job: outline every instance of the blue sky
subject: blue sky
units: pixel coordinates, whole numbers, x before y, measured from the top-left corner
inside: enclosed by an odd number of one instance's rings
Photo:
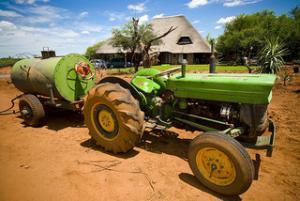
[[[231,21],[238,15],[244,13],[249,14],[267,9],[272,10],[278,15],[289,12],[291,9],[300,4],[300,0],[143,0],[81,0],[0,0],[0,57],[7,56],[14,56],[20,54],[38,54],[42,47],[49,47],[56,50],[57,54],[61,55],[69,53],[84,53],[87,47],[110,36],[112,28],[117,27],[127,22],[132,16],[139,17],[142,22],[150,21],[155,17],[175,15],[182,14],[186,16],[194,26],[204,37],[209,33],[214,37],[216,37],[224,32],[224,24]]]

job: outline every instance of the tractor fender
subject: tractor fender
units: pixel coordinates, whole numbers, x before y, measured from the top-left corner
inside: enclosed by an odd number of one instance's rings
[[[108,76],[100,80],[97,84],[108,83],[117,83],[122,87],[129,90],[133,97],[137,100],[138,100],[141,106],[145,106],[147,103],[145,96],[140,92],[132,85],[128,82],[121,78],[112,76]]]

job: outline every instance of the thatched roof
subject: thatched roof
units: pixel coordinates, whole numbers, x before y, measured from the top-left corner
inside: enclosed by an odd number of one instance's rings
[[[153,19],[151,23],[155,34],[158,35],[165,33],[171,26],[176,27],[176,29],[165,37],[161,39],[162,43],[156,46],[152,45],[152,52],[159,52],[182,53],[210,53],[210,46],[205,39],[203,39],[201,35],[183,15],[179,15],[177,16],[169,16],[157,18]],[[113,47],[110,43],[110,38],[96,51],[99,54],[112,54],[121,52],[119,48]],[[182,37],[188,37],[192,40],[192,44],[182,45],[177,44],[178,40]]]
[[[157,18],[153,19],[151,23],[153,27],[155,35],[159,35],[165,32],[172,26],[178,28],[172,32],[162,39],[162,43],[158,46],[153,46],[153,49],[158,49],[156,50],[161,52],[182,53],[210,53],[210,45],[206,41],[200,34],[192,25],[182,14],[177,16],[173,16]],[[192,44],[182,45],[177,44],[178,40],[182,37],[188,37],[192,40]]]

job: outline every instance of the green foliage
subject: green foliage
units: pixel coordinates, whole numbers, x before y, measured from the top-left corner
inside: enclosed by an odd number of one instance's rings
[[[270,73],[275,74],[279,72],[284,63],[283,57],[286,53],[287,52],[283,44],[278,41],[278,38],[272,39],[266,39],[266,43],[264,47],[262,49],[259,54],[259,61],[261,65],[263,74],[264,73]]]
[[[103,44],[103,41],[97,43],[96,44],[89,47],[87,49],[85,53],[85,56],[89,59],[91,59],[95,57],[97,49]]]
[[[16,58],[9,57],[5,58],[0,58],[0,67],[13,66],[17,61],[21,60],[20,58]]]
[[[155,37],[153,30],[152,25],[148,23],[145,23],[138,25],[138,29],[137,38],[135,41],[134,28],[133,23],[130,21],[122,26],[121,28],[113,29],[112,32],[112,37],[111,42],[114,47],[116,47],[120,48],[120,50],[133,52],[136,47],[140,44],[140,42],[144,43],[144,44]]]
[[[211,37],[211,35],[209,32],[206,36],[206,40],[209,44],[213,44],[211,43],[215,44],[216,40],[215,38]]]
[[[264,46],[265,38],[273,38],[278,37],[285,45],[289,52],[285,57],[290,60],[300,58],[300,8],[296,7],[292,12],[291,15],[285,15],[277,16],[271,11],[264,11],[248,15],[243,14],[239,16],[233,21],[226,24],[224,34],[218,38],[216,47],[218,52],[220,53],[224,60],[233,60],[238,63],[243,56],[252,57],[257,56],[259,52]]]

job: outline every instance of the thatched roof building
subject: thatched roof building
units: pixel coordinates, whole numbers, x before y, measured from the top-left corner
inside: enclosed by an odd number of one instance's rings
[[[165,33],[171,26],[177,27],[175,30],[162,39],[162,42],[156,46],[152,46],[152,52],[156,52],[159,53],[159,60],[161,64],[167,63],[172,64],[176,64],[180,63],[182,59],[187,59],[189,64],[196,63],[207,63],[211,49],[210,51],[210,46],[205,39],[203,39],[201,35],[183,15],[176,16],[170,16],[157,18],[153,19],[151,23],[155,34],[158,35]],[[110,55],[124,52],[117,47],[113,47],[110,43],[110,38],[95,52],[100,55]]]

